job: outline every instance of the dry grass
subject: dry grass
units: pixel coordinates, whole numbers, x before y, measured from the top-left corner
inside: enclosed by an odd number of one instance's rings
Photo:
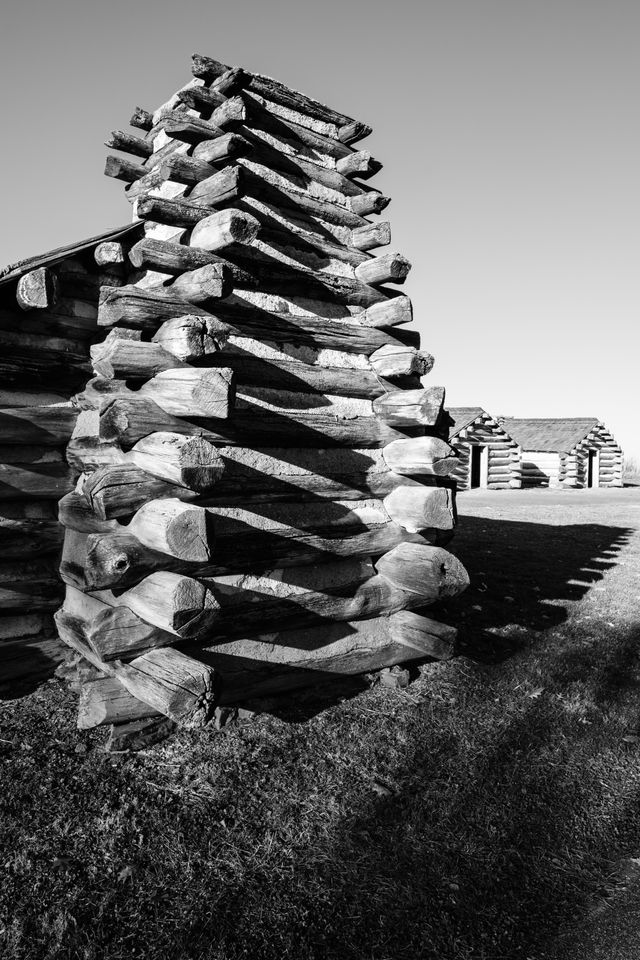
[[[375,688],[330,705],[310,698],[288,717],[267,716],[225,733],[181,734],[169,744],[132,757],[104,755],[100,735],[80,737],[73,728],[74,699],[58,680],[4,709],[0,733],[1,819],[0,953],[9,960],[129,960],[138,956],[158,960],[263,960],[344,958],[384,960],[489,960],[563,957],[557,935],[584,928],[601,904],[616,905],[622,888],[611,875],[618,858],[640,855],[640,658],[635,586],[640,556],[640,498],[634,490],[612,495],[548,493],[461,498],[461,525],[456,549],[470,569],[474,584],[463,604],[462,656],[449,663],[426,666],[406,692]]]

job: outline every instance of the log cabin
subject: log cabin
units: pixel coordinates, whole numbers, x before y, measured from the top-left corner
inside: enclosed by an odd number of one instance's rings
[[[622,487],[623,453],[621,448],[605,425],[596,418],[543,418],[533,419],[503,418],[500,422],[519,444],[522,452],[522,479],[524,487],[554,487],[577,488]]]
[[[446,409],[451,419],[449,440],[458,458],[457,464],[451,475],[456,482],[458,490],[519,488],[521,484],[520,463],[520,451],[517,443],[498,420],[479,407],[450,408]]]
[[[391,242],[390,222],[376,219],[390,201],[367,182],[382,165],[357,144],[371,132],[370,126],[268,77],[195,54],[191,80],[154,111],[136,108],[130,122],[137,132],[113,131],[105,174],[125,183],[135,222],[92,250],[96,265],[111,256],[108,276],[86,284],[93,292],[73,359],[59,371],[66,425],[54,437],[67,450],[58,513],[64,533],[59,569],[65,597],[54,618],[59,636],[72,652],[82,730],[107,725],[118,748],[140,737],[164,736],[175,724],[194,728],[213,721],[217,711],[312,684],[410,661],[452,656],[457,630],[428,616],[432,603],[462,593],[469,581],[462,564],[445,549],[455,525],[455,453],[449,444],[442,386],[422,384],[434,361],[411,326],[413,306],[401,288],[412,266],[401,253],[381,250]],[[24,283],[34,308],[49,312],[54,280],[47,275]],[[49,603],[58,607],[61,587],[54,577]],[[50,518],[56,550],[62,530]]]
[[[124,252],[140,229],[133,223],[10,265],[0,270],[0,369],[3,378],[0,393],[0,642],[0,690],[10,692],[19,689],[22,680],[34,681],[51,675],[66,649],[57,635],[52,615],[64,598],[64,587],[58,569],[64,530],[57,520],[57,501],[72,489],[77,475],[64,454],[79,412],[70,401],[90,373],[90,345],[96,334],[99,291],[102,284],[116,285],[124,283]]]

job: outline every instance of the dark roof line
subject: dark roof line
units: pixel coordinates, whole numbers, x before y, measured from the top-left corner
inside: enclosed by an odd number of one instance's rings
[[[119,228],[113,228],[102,233],[81,241],[59,247],[40,255],[24,259],[0,269],[0,286],[18,279],[26,273],[39,267],[53,265],[75,254],[88,250],[102,242],[113,240],[139,229],[142,221],[138,220]]]

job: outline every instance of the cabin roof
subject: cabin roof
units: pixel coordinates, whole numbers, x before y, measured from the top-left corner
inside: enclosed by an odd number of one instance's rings
[[[45,266],[50,266],[77,254],[92,248],[103,242],[117,239],[140,228],[142,221],[135,221],[124,226],[113,228],[95,236],[56,248],[45,253],[21,260],[0,268],[0,285],[14,281],[30,271]]]
[[[599,424],[598,418],[541,418],[533,419],[505,418],[500,421],[506,430],[523,450],[568,453],[589,434],[592,429]]]
[[[453,423],[450,427],[449,437],[451,438],[458,435],[464,428],[468,426],[481,416],[489,416],[482,407],[463,407],[457,408],[447,407],[447,411]]]

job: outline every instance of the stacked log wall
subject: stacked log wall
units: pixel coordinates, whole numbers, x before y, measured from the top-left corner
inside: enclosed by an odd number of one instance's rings
[[[42,257],[42,266],[7,268],[0,280],[0,331],[2,386],[0,393],[0,658],[0,689],[8,696],[25,682],[49,676],[65,652],[52,619],[65,594],[58,567],[65,529],[58,522],[57,501],[72,489],[77,475],[66,459],[66,449],[78,412],[70,400],[85,379],[89,368],[89,349],[96,332],[99,290],[102,283],[124,283],[124,254],[120,241],[99,240],[61,257]]]
[[[217,706],[412,659],[451,656],[456,630],[425,615],[436,600],[462,592],[469,579],[460,563],[444,548],[454,529],[454,452],[446,440],[442,388],[422,382],[434,363],[410,328],[411,302],[395,285],[403,283],[411,266],[402,255],[377,250],[391,241],[389,223],[368,220],[389,202],[365,181],[381,167],[368,152],[350,145],[370,132],[368,127],[278,83],[196,56],[196,78],[154,113],[138,110],[131,121],[146,130],[143,138],[115,132],[109,144],[134,153],[135,161],[109,158],[106,173],[128,181],[127,193],[144,224],[144,236],[129,252],[135,282],[102,290],[97,320],[105,336],[91,348],[93,375],[75,401],[82,411],[67,453],[81,474],[78,488],[59,505],[66,531],[61,571],[68,588],[57,622],[61,636],[94,669],[81,698],[81,727],[163,716],[189,726],[204,724]]]

